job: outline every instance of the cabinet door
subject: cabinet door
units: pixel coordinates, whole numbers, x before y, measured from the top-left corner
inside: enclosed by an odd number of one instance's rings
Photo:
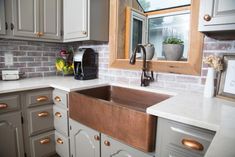
[[[64,40],[75,39],[84,38],[88,36],[88,6],[89,0],[72,0],[66,1],[64,0],[63,3],[63,7],[64,17],[63,15],[64,21]]]
[[[20,112],[16,112],[18,113],[12,113],[1,115],[0,116],[0,141],[1,139],[0,148],[0,156],[3,157],[22,157],[24,156],[23,139],[22,132],[21,117]]]
[[[14,26],[13,33],[14,36],[31,37],[37,37],[37,32],[39,32],[39,0],[13,0],[13,22]]]
[[[75,121],[70,119],[70,141],[71,153],[73,157],[100,157],[100,133],[79,123]]]
[[[61,5],[61,0],[41,0],[40,3],[40,32],[44,33],[43,34],[41,37],[41,38],[50,39],[60,39],[61,37],[61,12],[62,14]]]
[[[117,141],[106,135],[102,134],[101,139],[101,156],[104,157],[153,157],[155,156],[149,153],[145,153],[129,146],[120,142]]]
[[[235,1],[233,0],[201,0],[200,11],[200,25],[199,29],[204,30],[209,30],[207,31],[213,30],[211,31],[222,30],[235,30]]]
[[[6,34],[5,21],[6,23],[5,18],[5,2],[4,1],[6,0],[0,0],[0,34]]]

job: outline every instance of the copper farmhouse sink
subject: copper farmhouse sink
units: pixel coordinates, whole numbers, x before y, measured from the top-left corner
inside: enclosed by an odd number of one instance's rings
[[[156,124],[157,120],[155,116],[150,115],[146,113],[146,108],[169,98],[171,96],[167,95],[161,94],[139,90],[114,86],[105,86],[101,87],[93,88],[69,93],[69,108],[70,118],[78,121],[83,124],[108,135],[121,141],[127,144],[142,150],[148,152],[154,151],[155,145]]]

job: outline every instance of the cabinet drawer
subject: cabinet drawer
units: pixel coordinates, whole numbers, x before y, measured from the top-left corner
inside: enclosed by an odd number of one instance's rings
[[[53,98],[54,104],[58,105],[59,106],[67,108],[68,104],[67,106],[67,93],[60,90],[55,89],[54,91],[53,89]]]
[[[26,93],[26,105],[29,106],[43,105],[46,104],[53,103],[52,98],[52,90],[50,89],[46,89],[48,90],[44,90],[34,91]]]
[[[67,110],[59,107],[55,105],[53,107],[54,122],[54,126],[56,130],[65,135],[68,136],[68,114]]]
[[[59,156],[60,154],[60,157],[69,157],[69,142],[68,137],[63,136],[63,135],[56,131],[55,132],[55,138],[56,148],[56,152]]]
[[[11,111],[20,109],[20,98],[19,94],[14,94],[10,93],[8,94],[4,94],[0,95],[0,113]]]
[[[193,156],[204,156],[204,155],[208,148],[214,136],[215,132],[192,126],[168,120],[161,118],[159,118],[158,127],[157,142],[157,146],[156,150],[166,150],[167,147],[171,147],[174,146],[180,150],[184,150],[182,151],[188,153],[194,153],[195,155]]]
[[[30,139],[31,145],[30,143],[31,151],[31,156],[34,157],[45,157],[50,156],[54,154],[55,154],[55,144],[54,137],[55,139],[54,132],[55,131],[50,131],[52,132],[49,132],[32,137]]]
[[[48,131],[53,129],[53,105],[49,105],[47,106],[43,106],[35,108],[30,109],[29,108],[27,112],[28,112],[29,130],[30,135],[36,134],[44,131]]]

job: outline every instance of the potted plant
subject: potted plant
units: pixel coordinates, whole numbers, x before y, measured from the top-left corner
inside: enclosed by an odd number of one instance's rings
[[[163,42],[163,55],[165,56],[166,60],[168,60],[175,61],[180,60],[183,55],[184,45],[183,46],[183,41],[180,39],[173,37],[169,37],[171,38],[166,38]]]

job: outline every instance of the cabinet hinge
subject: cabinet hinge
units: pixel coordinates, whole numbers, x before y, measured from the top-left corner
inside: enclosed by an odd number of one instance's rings
[[[14,24],[12,22],[11,24],[11,30],[15,29],[14,28]]]
[[[70,130],[72,130],[72,126],[70,124]]]
[[[5,22],[5,29],[8,30],[8,24],[9,23]]]
[[[61,33],[61,37],[62,36],[64,35],[64,31],[62,29],[60,33]]]
[[[21,116],[21,122],[23,125],[24,121],[23,116]]]

